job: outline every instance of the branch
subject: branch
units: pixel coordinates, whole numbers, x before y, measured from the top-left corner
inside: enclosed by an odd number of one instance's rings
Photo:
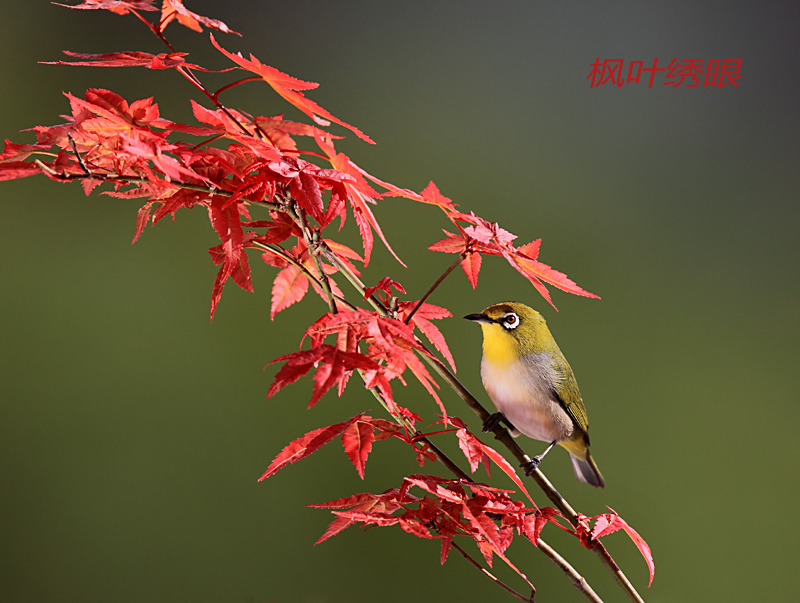
[[[274,254],[301,270],[305,276],[317,284],[320,288],[324,288],[322,282],[300,262],[290,254],[280,247],[273,244],[265,244],[255,241],[250,243],[251,247],[260,249]],[[344,298],[338,295],[331,293],[334,299],[351,309],[355,310],[356,306],[352,304]]]
[[[603,603],[599,596],[595,592],[583,576],[576,571],[553,549],[540,538],[537,547],[557,565],[558,565],[570,579],[575,587],[580,591],[591,601],[595,603]]]
[[[330,312],[336,315],[337,311],[333,293],[327,276],[324,271],[319,256],[319,238],[317,233],[313,233],[309,227],[305,212],[300,208],[295,205],[294,207],[304,239],[313,259],[319,275],[319,280],[325,293]]]
[[[98,173],[89,171],[83,163],[82,158],[78,157],[79,163],[86,171],[85,173],[73,174],[59,172],[38,159],[34,160],[35,165],[48,175],[54,179],[66,182],[84,179],[91,179],[116,184],[139,184],[154,183],[146,177],[132,176],[127,176],[111,173]],[[206,186],[173,180],[169,183],[178,188],[208,193],[209,196],[214,195],[226,197],[231,197],[235,193],[210,186]],[[265,201],[251,202],[271,210],[286,211],[280,204]]]
[[[214,94],[210,93],[190,68],[184,65],[176,68],[176,70],[209,99],[218,109],[222,110],[231,121],[236,124],[244,134],[249,136],[250,134],[244,125],[239,122],[230,112],[227,108],[218,101],[217,97],[221,90]],[[167,46],[171,53],[175,53],[176,51],[172,44],[167,40],[162,31],[159,24],[153,24],[132,8],[127,9],[143,22],[151,31],[155,35]],[[256,128],[256,132],[260,133],[260,129]]]
[[[404,321],[407,325],[413,316],[421,306],[432,293],[456,267],[465,257],[465,252],[461,252],[455,260],[444,272],[422,297],[405,319]]]
[[[77,148],[77,146],[71,132],[68,132],[67,137],[71,147],[77,159],[79,164],[83,171],[86,176],[91,177],[91,174],[84,161],[80,153]]]
[[[520,600],[530,603],[534,602],[533,595],[529,598],[519,593],[501,581],[482,566],[469,555],[453,540],[450,545],[457,550],[467,561],[487,577],[500,587],[508,592]],[[601,600],[597,599],[601,603]]]
[[[355,274],[344,264],[339,259],[325,243],[322,241],[318,243],[318,248],[328,261],[338,269],[357,291],[362,298],[365,298],[366,287],[356,274]],[[391,315],[389,311],[383,303],[373,294],[365,299],[372,307],[384,317],[390,317]]]

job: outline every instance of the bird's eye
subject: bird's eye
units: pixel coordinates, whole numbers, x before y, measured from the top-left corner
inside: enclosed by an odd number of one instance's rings
[[[516,328],[519,324],[519,318],[517,314],[512,312],[507,314],[502,318],[504,327],[508,329],[512,329]]]

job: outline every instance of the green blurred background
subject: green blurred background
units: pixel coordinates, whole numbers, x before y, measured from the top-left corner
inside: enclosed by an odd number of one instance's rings
[[[431,179],[456,203],[519,234],[521,243],[543,237],[542,260],[565,272],[603,301],[554,293],[558,314],[503,261],[489,257],[474,293],[459,271],[430,300],[450,308],[457,318],[441,321],[465,384],[481,397],[479,331],[457,317],[509,298],[540,308],[576,372],[591,418],[593,450],[609,486],[601,492],[575,482],[563,450],[550,455],[543,468],[574,506],[590,516],[614,507],[650,542],[658,568],[648,591],[644,561],[622,533],[607,538],[606,545],[648,601],[787,600],[796,589],[798,473],[794,436],[798,423],[799,217],[798,4],[742,2],[676,3],[402,2],[187,2],[189,9],[223,20],[245,37],[216,35],[229,50],[252,52],[265,63],[321,85],[310,97],[377,140],[375,148],[350,137],[340,145],[365,169],[400,186],[421,190]],[[272,358],[297,349],[303,326],[325,311],[313,297],[268,320],[272,267],[254,267],[255,295],[228,286],[212,325],[207,318],[215,269],[205,250],[216,242],[202,210],[180,212],[174,225],[166,219],[131,247],[137,205],[36,178],[0,184],[4,231],[0,241],[0,468],[0,598],[4,601],[211,601],[282,602],[512,600],[455,555],[441,568],[437,544],[412,538],[396,528],[346,532],[319,546],[311,546],[333,517],[304,505],[396,486],[417,467],[404,446],[394,441],[377,444],[362,483],[336,443],[263,483],[255,481],[286,442],[312,429],[377,406],[353,385],[342,400],[330,394],[308,412],[309,379],[264,401],[274,368],[261,369]],[[131,100],[155,95],[165,118],[189,120],[188,97],[200,98],[181,78],[169,72],[37,66],[36,61],[60,59],[60,51],[163,50],[135,19],[98,11],[74,11],[33,0],[0,7],[0,135],[19,142],[33,140],[22,128],[60,122],[69,105],[60,92],[106,86]],[[425,251],[446,225],[435,209],[389,199],[375,210],[391,243],[410,268],[399,267],[379,244],[365,278],[372,283],[389,274],[417,298],[452,259]],[[740,87],[686,89],[644,84],[591,89],[586,78],[596,58],[653,61],[669,60],[742,58]],[[520,541],[509,553],[538,586],[537,601],[579,601],[583,598],[545,557]],[[544,534],[609,602],[624,599],[603,566],[572,540],[549,527]],[[301,118],[263,85],[232,90],[226,101],[254,113]],[[227,66],[203,36],[172,24],[168,32],[177,47],[208,67]],[[430,419],[436,408],[414,384],[396,394]],[[479,426],[457,398],[446,394],[448,409]],[[522,590],[521,581],[497,564],[497,574]],[[357,243],[350,222],[343,240]],[[525,440],[525,449],[537,453],[542,445]]]

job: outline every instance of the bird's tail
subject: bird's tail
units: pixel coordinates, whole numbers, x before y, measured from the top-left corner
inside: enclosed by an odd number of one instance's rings
[[[574,454],[570,453],[570,457],[576,477],[579,481],[587,483],[595,487],[604,488],[605,484],[604,480],[587,447],[583,458]]]

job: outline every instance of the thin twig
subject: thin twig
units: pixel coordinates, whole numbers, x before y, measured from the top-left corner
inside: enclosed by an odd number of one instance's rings
[[[515,590],[500,580],[496,577],[464,551],[454,540],[450,545],[455,549],[472,565],[497,585],[520,600],[530,603],[533,603],[534,599],[532,595],[529,599]]]
[[[115,184],[142,184],[152,182],[145,177],[127,176],[112,173],[102,174],[91,172],[79,174],[73,174],[58,172],[40,160],[35,158],[34,163],[43,171],[56,180],[69,181],[85,179],[92,179]],[[219,189],[214,186],[206,186],[171,180],[171,184],[178,188],[207,193],[209,196],[213,195],[227,197],[233,196],[234,192]],[[252,203],[277,211],[286,211],[280,204],[264,201],[252,202]]]
[[[245,135],[250,135],[246,127],[237,120],[224,105],[218,102],[216,95],[213,95],[207,90],[199,79],[189,67],[182,65],[175,69],[208,98],[216,107],[224,112],[239,128]],[[165,37],[161,28],[161,23],[154,24],[147,20],[134,9],[128,8],[131,12],[143,22],[169,49],[171,53],[177,52],[170,42]]]
[[[265,244],[254,241],[250,243],[251,246],[271,253],[281,258],[301,270],[305,276],[322,288],[322,284],[316,276],[290,254],[278,246],[270,244]],[[341,296],[332,293],[337,302],[341,303],[354,310],[357,308],[354,305]]]
[[[322,241],[318,245],[319,250],[326,258],[331,263],[340,271],[363,298],[366,292],[366,285],[345,264],[341,262],[334,252]],[[390,313],[384,304],[373,294],[365,298],[368,303],[378,312],[383,316],[389,317]]]
[[[86,176],[91,177],[92,176],[83,159],[77,148],[75,141],[71,133],[68,131],[67,136],[69,141],[72,149],[77,159],[80,166],[83,170]]]
[[[595,592],[582,575],[581,575],[569,564],[551,547],[540,538],[537,547],[557,565],[559,566],[570,579],[575,587],[580,591],[591,601],[595,603],[603,603],[601,598]]]
[[[446,468],[458,478],[468,482],[473,482],[472,478],[465,472],[451,459],[416,428],[407,418],[397,415],[391,411],[390,406],[380,391],[375,387],[367,388],[384,408],[406,431],[417,441],[423,442],[430,447],[436,456],[438,461],[442,463]],[[364,378],[364,374],[360,372],[362,379]]]
[[[444,272],[422,297],[405,319],[404,321],[407,325],[413,316],[421,306],[433,292],[456,267],[465,257],[465,252],[460,253],[456,259]]]
[[[299,223],[307,247],[314,261],[317,270],[319,274],[319,280],[325,293],[330,312],[336,314],[337,310],[329,280],[325,273],[319,257],[319,238],[315,237],[308,225],[305,211],[295,205],[293,210],[297,216]]]
[[[232,88],[245,83],[253,81],[259,81],[263,79],[262,77],[258,76],[252,76],[237,81],[222,87],[216,91],[213,95],[213,99],[216,103],[220,94],[225,91]]]

